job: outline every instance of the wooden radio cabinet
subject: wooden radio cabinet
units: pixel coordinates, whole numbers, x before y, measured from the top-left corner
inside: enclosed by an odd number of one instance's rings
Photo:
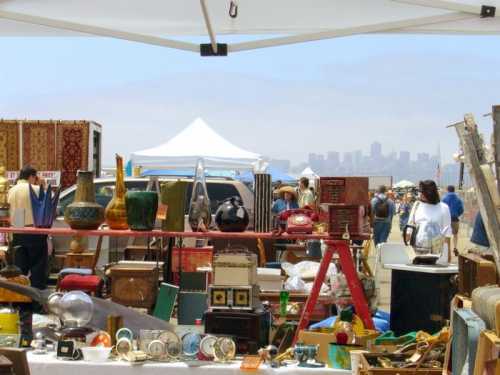
[[[358,205],[369,206],[369,182],[368,177],[320,177],[319,184],[319,204],[337,204]]]
[[[471,253],[467,254],[459,255],[459,275],[458,292],[463,295],[470,297],[474,289],[481,286],[492,285],[497,284],[497,276],[496,267],[494,262],[486,259],[476,254]]]
[[[364,206],[358,205],[329,205],[328,210],[328,219],[329,233],[334,237],[341,238],[347,232],[351,236],[365,236],[369,235],[370,231],[367,212]]]
[[[155,263],[150,265],[146,264],[133,265],[129,264],[120,264],[110,267],[111,287],[111,299],[115,302],[122,304],[126,306],[144,308],[151,310],[155,302],[158,291],[159,269]]]

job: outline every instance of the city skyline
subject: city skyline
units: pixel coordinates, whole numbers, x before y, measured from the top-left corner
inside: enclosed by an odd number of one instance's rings
[[[298,164],[293,164],[287,159],[270,159],[270,166],[297,175],[301,173],[304,168],[309,167],[319,175],[327,175],[392,176],[395,182],[402,180],[418,181],[424,179],[435,179],[443,185],[458,184],[459,174],[459,165],[455,163],[449,163],[441,161],[440,148],[438,144],[435,153],[423,152],[413,153],[407,150],[397,150],[385,151],[382,142],[375,141],[370,144],[368,153],[359,150],[346,151],[342,152],[333,150],[322,153],[308,153],[307,160]],[[466,186],[469,181],[466,177]]]

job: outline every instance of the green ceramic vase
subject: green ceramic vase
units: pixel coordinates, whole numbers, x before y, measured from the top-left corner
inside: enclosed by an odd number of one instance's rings
[[[126,202],[127,218],[129,229],[139,231],[148,231],[153,230],[155,224],[158,206],[158,196],[156,192],[140,191],[128,191],[125,197]]]

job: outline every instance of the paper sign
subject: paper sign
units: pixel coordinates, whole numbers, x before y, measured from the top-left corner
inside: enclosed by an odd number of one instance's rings
[[[49,185],[49,184],[53,187],[57,187],[60,185],[61,173],[60,171],[39,171],[38,174],[39,177],[45,180],[47,185]],[[14,185],[19,175],[19,171],[8,171],[7,173],[7,177],[11,185]]]

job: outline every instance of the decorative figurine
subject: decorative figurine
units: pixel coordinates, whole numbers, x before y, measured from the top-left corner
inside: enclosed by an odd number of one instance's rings
[[[201,231],[203,232],[208,231],[211,221],[211,207],[207,189],[203,159],[198,159],[195,171],[195,175],[189,209],[189,223],[193,231]]]
[[[123,230],[128,228],[126,204],[125,196],[126,190],[124,179],[123,159],[120,155],[116,154],[116,180],[114,194],[112,200],[108,204],[105,210],[105,219],[110,229]]]

